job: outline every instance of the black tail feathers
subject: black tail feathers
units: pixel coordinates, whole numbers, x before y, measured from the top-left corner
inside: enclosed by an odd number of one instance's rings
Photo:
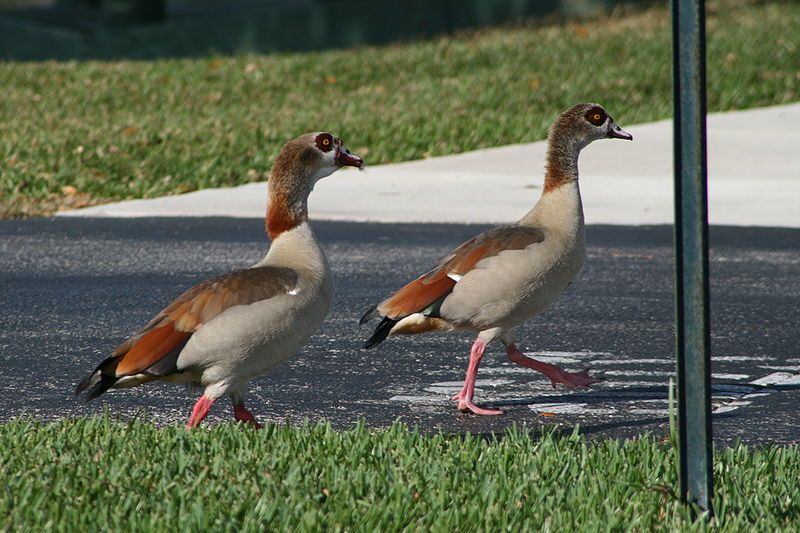
[[[104,374],[103,370],[109,362],[110,358],[105,360],[91,373],[82,380],[77,386],[75,392],[75,396],[83,394],[86,402],[90,401],[98,397],[111,388],[112,388],[119,378]]]
[[[368,349],[384,341],[388,336],[391,330],[398,321],[387,317],[383,317],[382,321],[378,324],[371,337],[367,340],[363,346],[364,349]]]
[[[371,307],[360,319],[359,324],[363,324],[375,318],[380,317],[380,312],[378,311],[376,306]]]

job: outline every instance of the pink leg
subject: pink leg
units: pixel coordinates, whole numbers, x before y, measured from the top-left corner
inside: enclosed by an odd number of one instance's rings
[[[215,401],[203,395],[198,400],[194,406],[192,413],[186,426],[186,429],[192,429],[198,427],[203,420],[207,415],[214,402]]]
[[[243,422],[249,424],[256,429],[261,429],[262,425],[257,422],[255,418],[245,407],[244,402],[234,403],[234,416],[236,421]]]
[[[477,339],[472,346],[467,374],[465,380],[464,385],[460,393],[452,398],[458,400],[458,409],[463,412],[471,412],[478,415],[499,415],[504,413],[500,410],[484,409],[477,406],[473,403],[475,384],[478,368],[484,352],[486,345],[484,341]]]
[[[563,384],[569,388],[587,388],[591,385],[602,381],[601,379],[590,377],[587,370],[573,373],[565,371],[555,365],[542,362],[526,356],[519,351],[513,343],[507,346],[507,352],[509,359],[513,362],[542,373],[550,379],[553,388],[559,383]]]

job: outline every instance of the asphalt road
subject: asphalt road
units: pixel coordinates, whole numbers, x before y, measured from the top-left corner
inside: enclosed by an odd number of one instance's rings
[[[467,333],[394,338],[367,352],[359,348],[372,329],[356,323],[364,309],[438,260],[456,245],[480,231],[484,226],[315,222],[315,228],[335,270],[337,292],[330,318],[296,358],[271,374],[253,382],[247,404],[260,419],[296,423],[327,418],[337,427],[348,427],[361,417],[376,428],[400,419],[423,430],[482,433],[502,431],[514,423],[557,425],[568,432],[577,425],[590,437],[627,437],[649,432],[662,437],[667,431],[667,382],[673,371],[673,313],[671,227],[589,227],[589,258],[581,276],[549,311],[521,327],[517,342],[523,351],[573,370],[587,368],[606,379],[587,393],[552,389],[542,376],[507,362],[499,346],[489,349],[479,375],[477,403],[506,409],[503,417],[480,417],[458,413],[448,397],[461,387],[472,337]],[[113,391],[87,405],[71,396],[76,383],[109,352],[184,289],[212,275],[252,264],[263,256],[267,245],[260,219],[170,219],[48,219],[0,222],[0,422],[20,415],[50,420],[109,410],[123,417],[138,416],[161,423],[183,423],[198,393],[168,384],[150,384],[134,390]],[[715,437],[718,443],[800,443],[796,412],[800,393],[800,230],[716,227],[711,230],[712,332]],[[230,406],[224,401],[212,408],[209,423],[231,418]]]

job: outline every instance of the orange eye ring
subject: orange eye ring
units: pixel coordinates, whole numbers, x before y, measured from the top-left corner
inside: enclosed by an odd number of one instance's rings
[[[330,139],[326,138],[322,140],[322,144],[326,146],[328,146],[330,143]]]
[[[598,122],[602,119],[601,114],[597,113],[595,113],[592,117],[593,120]]]

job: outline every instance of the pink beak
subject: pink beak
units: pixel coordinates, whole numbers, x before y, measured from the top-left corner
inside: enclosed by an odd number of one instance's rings
[[[341,166],[352,166],[360,169],[363,167],[364,163],[362,158],[356,155],[351,153],[343,144],[339,144],[337,148],[336,161]]]

